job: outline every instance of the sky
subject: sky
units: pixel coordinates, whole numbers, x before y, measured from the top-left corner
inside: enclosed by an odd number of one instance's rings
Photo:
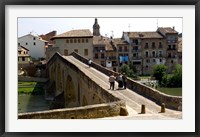
[[[101,35],[110,37],[111,35],[115,38],[121,38],[123,32],[128,32],[128,31],[132,32],[155,31],[157,30],[157,26],[160,27],[175,27],[175,29],[178,33],[182,33],[182,18],[97,18],[98,19],[98,23],[100,26],[100,31]],[[45,34],[52,31],[57,31],[57,35],[71,30],[82,29],[90,29],[91,33],[93,32],[93,27],[92,29],[95,19],[95,18],[18,18],[18,37],[20,37],[29,34],[30,32],[34,35],[38,35]]]

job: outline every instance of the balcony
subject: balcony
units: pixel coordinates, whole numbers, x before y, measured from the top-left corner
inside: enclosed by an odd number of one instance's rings
[[[168,44],[177,43],[177,40],[167,40],[167,42]]]
[[[94,52],[102,53],[106,51],[105,50],[95,49],[93,49],[93,53]]]
[[[118,58],[115,56],[107,56],[106,59],[111,60],[116,60]]]

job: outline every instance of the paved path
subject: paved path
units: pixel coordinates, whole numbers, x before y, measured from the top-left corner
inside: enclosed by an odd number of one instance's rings
[[[168,109],[167,108],[165,113],[159,113],[161,109],[161,107],[150,100],[140,95],[129,89],[117,90],[118,86],[118,84],[119,83],[115,82],[115,89],[113,90],[109,90],[110,85],[108,81],[109,77],[106,75],[91,67],[89,69],[88,65],[85,64],[81,62],[72,56],[64,56],[67,60],[77,66],[80,70],[84,71],[87,75],[103,88],[108,90],[108,92],[126,101],[127,108],[129,113],[129,116],[123,116],[104,118],[102,119],[182,119],[182,112]],[[141,105],[144,104],[146,108],[146,114],[139,114],[141,111]]]

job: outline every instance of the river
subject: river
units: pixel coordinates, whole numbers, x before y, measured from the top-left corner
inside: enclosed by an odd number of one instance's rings
[[[45,100],[45,99],[44,95],[39,95],[23,94],[18,94],[18,113],[30,112],[41,111],[45,110],[49,110],[50,101]]]

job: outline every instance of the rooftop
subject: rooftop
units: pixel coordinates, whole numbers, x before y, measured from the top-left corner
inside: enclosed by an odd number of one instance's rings
[[[78,37],[76,38],[85,37],[93,37],[93,36],[89,29],[82,29],[78,30],[73,30],[60,34],[55,36],[51,38],[51,40],[59,38],[71,38]]]
[[[123,32],[127,34],[129,34],[127,35],[131,38],[164,38],[157,32]]]

